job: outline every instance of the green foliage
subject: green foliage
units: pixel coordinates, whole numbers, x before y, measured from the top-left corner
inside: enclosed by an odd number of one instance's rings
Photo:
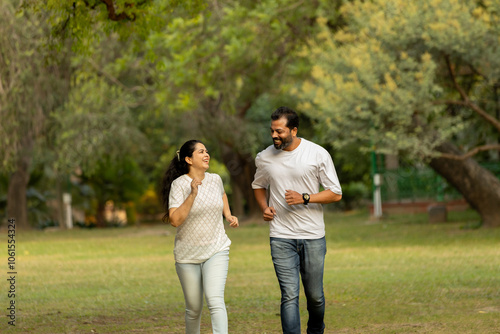
[[[411,158],[432,157],[434,146],[451,138],[464,149],[496,139],[499,133],[469,108],[458,103],[462,100],[450,78],[450,68],[456,71],[457,84],[464,88],[467,96],[491,115],[499,107],[494,95],[499,79],[500,5],[495,1],[422,0],[410,1],[345,1],[327,0],[304,2],[293,0],[233,1],[171,0],[156,1],[114,0],[112,9],[99,0],[55,1],[3,1],[0,29],[0,157],[3,168],[12,168],[17,154],[34,145],[33,158],[61,175],[71,173],[79,167],[86,176],[98,178],[108,160],[113,172],[127,168],[125,161],[135,160],[138,174],[146,175],[143,188],[159,180],[177,147],[186,139],[197,138],[204,140],[218,162],[231,151],[251,165],[253,156],[270,142],[268,131],[269,113],[279,105],[288,105],[306,113],[300,135],[331,146],[341,181],[350,193],[352,181],[369,185],[367,158],[357,150],[405,154]],[[213,164],[214,172],[221,173],[228,188],[230,176],[222,164]],[[352,183],[353,196],[361,195],[359,183]],[[318,132],[309,131],[314,124]]]
[[[142,195],[138,201],[136,206],[138,214],[152,215],[156,215],[162,212],[162,208],[158,196],[158,192],[156,188],[150,185]]]
[[[173,20],[163,31],[151,33],[146,43],[147,57],[155,62],[160,85],[156,96],[171,121],[190,132],[208,139],[216,145],[222,143],[238,153],[256,153],[262,144],[263,138],[255,128],[262,123],[254,123],[252,113],[266,113],[266,122],[270,112],[277,107],[276,102],[286,96],[287,104],[293,104],[293,97],[289,97],[290,77],[304,72],[289,70],[289,66],[299,59],[296,53],[306,41],[306,36],[316,29],[313,18],[327,6],[309,3],[298,6],[294,0],[279,1],[233,1],[226,3],[211,2],[207,11],[201,12],[198,16],[190,18],[181,17]],[[185,123],[171,116],[177,112],[190,114],[189,122]]]
[[[137,127],[129,105],[130,101],[127,93],[120,87],[108,84],[103,78],[90,74],[88,78],[76,78],[77,84],[71,91],[68,101],[61,111],[52,115],[59,126],[54,127],[55,144],[59,148],[58,152],[57,168],[63,172],[71,172],[74,168],[79,167],[83,169],[85,173],[92,174],[103,156],[109,156],[111,161],[117,161],[124,156],[134,156],[138,158],[145,152],[146,139]]]
[[[45,22],[46,17],[44,13],[36,13],[18,10],[19,2],[10,0],[0,2],[0,10],[2,14],[0,21],[0,116],[1,120],[0,131],[0,165],[3,170],[11,172],[15,169],[15,165],[20,156],[30,155],[38,140],[43,136],[47,118],[50,112],[64,101],[67,92],[64,78],[67,74],[67,68],[64,59],[66,52],[56,53],[46,47],[48,28]]]
[[[39,191],[34,187],[29,187],[27,190],[26,195],[28,203],[28,217],[30,224],[34,227],[41,229],[52,226],[57,226],[58,222],[51,217],[51,213],[47,205],[48,201],[54,198],[54,194],[50,191],[44,191],[43,193]]]
[[[334,145],[343,146],[357,143],[364,151],[375,150],[380,153],[402,153],[414,158],[434,156],[434,146],[451,139],[456,139],[467,148],[482,143],[461,141],[471,129],[472,119],[480,119],[467,108],[453,108],[462,98],[450,77],[450,68],[456,71],[457,84],[463,87],[468,97],[492,115],[494,110],[492,86],[500,81],[500,50],[496,47],[500,39],[498,2],[492,1],[477,2],[453,0],[432,1],[426,0],[410,1],[395,1],[377,0],[348,2],[341,8],[346,27],[332,32],[323,19],[318,20],[325,28],[314,38],[312,49],[303,52],[305,57],[311,57],[313,63],[312,78],[303,85],[300,94],[306,101],[300,106],[322,121],[321,127],[326,137],[335,138]]]
[[[341,206],[343,210],[351,210],[362,207],[365,200],[369,199],[371,193],[370,189],[367,185],[362,182],[351,182],[347,183],[342,183],[342,201],[338,202],[338,206]]]
[[[77,189],[81,189],[80,194],[86,196],[90,200],[94,198],[100,203],[104,203],[107,201],[114,201],[116,206],[122,206],[131,201],[136,201],[146,191],[148,184],[146,175],[144,175],[137,162],[129,155],[125,155],[117,160],[109,156],[103,157],[97,162],[92,174],[83,174],[78,176]],[[82,188],[82,186],[89,186],[91,189]]]
[[[50,0],[41,2],[36,0],[29,0],[24,3],[24,8],[50,12],[49,22],[52,28],[52,32],[55,38],[54,45],[58,48],[64,47],[63,40],[71,40],[72,50],[80,54],[92,56],[93,46],[101,40],[102,34],[95,32],[117,33],[125,40],[132,37],[145,38],[150,32],[161,28],[167,22],[177,15],[194,15],[205,7],[205,0],[164,0],[160,1],[140,0],[109,0],[110,6],[106,5],[106,1],[96,0],[86,0],[68,1]]]

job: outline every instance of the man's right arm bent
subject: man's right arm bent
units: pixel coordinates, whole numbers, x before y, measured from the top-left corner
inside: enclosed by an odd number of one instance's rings
[[[263,218],[265,221],[269,221],[273,220],[275,215],[276,215],[276,211],[274,207],[269,207],[267,202],[266,189],[262,188],[256,188],[258,189],[254,189],[254,194],[258,204],[260,207],[263,213]]]

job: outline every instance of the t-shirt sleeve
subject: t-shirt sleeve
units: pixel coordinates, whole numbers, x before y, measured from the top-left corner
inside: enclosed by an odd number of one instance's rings
[[[180,181],[179,183],[177,179],[171,184],[171,187],[169,195],[169,209],[179,207],[185,200],[183,191],[181,186],[181,182]]]
[[[267,189],[269,183],[266,171],[263,167],[261,153],[259,153],[256,157],[255,161],[256,167],[256,172],[254,177],[254,181],[252,183],[252,188],[255,189]]]
[[[335,193],[341,195],[342,193],[341,185],[340,184],[333,161],[329,153],[326,150],[322,155],[320,160],[319,167],[319,179],[321,184],[325,190],[330,190]]]

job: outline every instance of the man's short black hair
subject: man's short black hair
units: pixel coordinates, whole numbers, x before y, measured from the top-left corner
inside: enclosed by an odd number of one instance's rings
[[[299,126],[299,118],[296,112],[290,108],[283,106],[277,109],[273,112],[270,119],[274,121],[286,116],[287,122],[286,126],[291,129],[297,128],[298,130]]]

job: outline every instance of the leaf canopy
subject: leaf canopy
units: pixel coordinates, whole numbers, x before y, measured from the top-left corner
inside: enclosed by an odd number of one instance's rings
[[[314,45],[308,53],[316,64],[312,71],[312,79],[303,84],[300,94],[305,100],[301,107],[324,121],[322,126],[326,137],[335,138],[335,145],[342,146],[356,143],[366,150],[374,150],[380,153],[402,153],[414,158],[435,156],[434,148],[445,141],[463,137],[478,118],[470,108],[452,108],[468,99],[488,114],[494,114],[494,101],[491,87],[500,82],[500,18],[499,3],[494,1],[427,0],[405,1],[376,0],[347,2],[342,8],[342,14],[347,25],[334,33],[325,25],[312,44]],[[458,90],[462,86],[464,95]]]

